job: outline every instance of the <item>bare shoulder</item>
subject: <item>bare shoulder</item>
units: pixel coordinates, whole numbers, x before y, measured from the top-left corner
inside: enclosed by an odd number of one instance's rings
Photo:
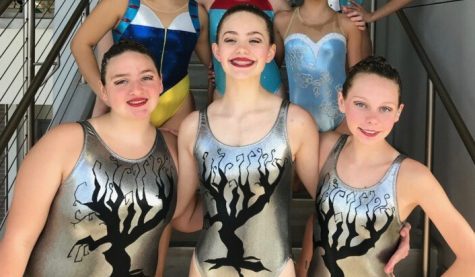
[[[274,18],[274,25],[278,30],[281,33],[283,33],[287,27],[290,21],[292,15],[292,11],[290,10],[286,10],[276,13],[276,14]]]
[[[347,36],[352,33],[357,32],[361,32],[358,28],[346,15],[342,13],[338,13],[337,16],[337,20],[339,25],[345,34]]]
[[[203,26],[205,23],[207,26],[208,18],[208,14],[205,5],[201,3],[198,3],[198,13],[200,21],[200,25]]]
[[[41,138],[37,145],[45,145],[51,144],[57,148],[78,145],[82,146],[82,143],[84,139],[84,133],[83,129],[80,124],[76,123],[64,123],[66,124],[61,124],[48,131],[45,136]]]
[[[205,7],[206,10],[209,10],[214,1],[215,0],[197,0],[198,4],[203,5],[201,6]]]
[[[187,133],[194,130],[196,131],[196,130],[198,126],[200,112],[198,111],[194,111],[188,115],[182,122],[180,126],[180,130],[179,134],[181,134],[182,131],[185,131]]]
[[[329,132],[325,132],[320,134],[319,151],[319,163],[320,167],[323,166],[329,155],[329,154],[335,145],[338,140],[341,136],[341,134],[336,132],[330,131]]]
[[[47,157],[49,166],[53,167],[57,170],[62,172],[63,176],[67,176],[76,163],[82,150],[84,142],[84,131],[80,124],[76,123],[68,123],[66,124],[62,124],[48,131],[35,145],[29,152],[26,159],[24,161],[26,167],[30,166],[37,167]]]
[[[291,8],[289,4],[286,0],[270,0],[270,2],[275,13],[282,11],[289,10]]]
[[[197,136],[199,122],[199,118],[200,114],[199,111],[194,111],[187,116],[182,122],[180,126],[178,138],[178,143],[180,150],[184,147],[190,151],[191,151],[194,146]]]
[[[434,184],[439,184],[431,172],[426,166],[419,162],[415,160],[410,158],[405,158],[401,164],[398,176],[398,184],[403,188],[407,188],[411,190],[425,190],[429,188]]]
[[[293,128],[297,128],[308,129],[306,128],[316,129],[316,123],[312,116],[311,116],[309,112],[299,106],[294,104],[289,105],[287,122],[289,127]]]
[[[127,9],[129,4],[129,0],[100,0],[98,4],[99,7],[103,7],[110,12],[121,17],[122,17]]]

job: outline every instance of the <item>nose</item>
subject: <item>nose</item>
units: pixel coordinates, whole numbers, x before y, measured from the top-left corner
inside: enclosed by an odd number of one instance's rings
[[[246,54],[248,53],[248,49],[249,45],[246,43],[240,42],[242,43],[239,43],[237,48],[237,52],[241,54]]]
[[[365,119],[366,123],[372,125],[376,125],[379,121],[378,122],[378,117],[377,112],[373,111],[368,111]]]
[[[130,95],[140,95],[143,91],[143,86],[140,81],[132,81],[131,84],[129,92]]]

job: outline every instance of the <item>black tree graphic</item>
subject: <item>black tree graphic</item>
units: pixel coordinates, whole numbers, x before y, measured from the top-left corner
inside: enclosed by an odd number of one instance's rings
[[[333,277],[343,277],[344,273],[338,266],[337,261],[350,256],[359,256],[363,255],[374,246],[376,242],[387,229],[390,225],[394,216],[394,208],[387,208],[385,204],[381,204],[381,198],[375,196],[374,190],[361,194],[358,205],[356,200],[350,200],[352,195],[344,195],[347,193],[339,188],[337,180],[333,179],[331,184],[326,191],[320,191],[319,194],[322,195],[316,203],[317,211],[317,218],[321,233],[319,241],[314,241],[315,247],[319,246],[323,248],[325,253],[322,257],[327,268]],[[357,230],[356,219],[357,210],[361,205],[366,205],[366,210],[365,214],[366,220],[365,225],[362,227],[367,230],[369,234],[368,238],[362,240],[359,244],[351,245],[352,240],[359,235]],[[341,218],[345,215],[335,212],[334,202],[336,197],[346,197],[346,201],[350,203],[348,211],[345,218]],[[376,218],[375,211],[377,210],[383,211],[387,218],[385,223],[378,231],[376,228]],[[328,201],[328,211],[326,212],[319,208],[322,201]],[[346,238],[342,237],[343,230],[343,219],[348,229],[348,233]],[[335,231],[331,235],[329,229],[330,223],[335,225]],[[329,175],[326,175],[323,183],[327,182]],[[339,241],[344,241],[343,245],[339,245]],[[387,199],[389,195],[383,196]],[[342,220],[335,220],[340,217]],[[353,209],[353,214],[349,211]],[[374,206],[370,207],[371,202]]]
[[[106,235],[96,240],[89,236],[79,240],[74,244],[68,254],[68,258],[74,258],[74,262],[81,262],[85,256],[96,249],[101,245],[107,243],[111,244],[110,248],[103,253],[107,262],[112,266],[113,270],[111,276],[124,276],[124,272],[131,276],[144,276],[141,269],[130,271],[131,259],[125,249],[142,235],[157,226],[167,215],[172,205],[173,187],[173,175],[166,165],[168,161],[161,158],[155,159],[150,158],[142,163],[126,168],[121,167],[115,158],[110,158],[116,166],[111,179],[107,172],[103,172],[106,178],[100,178],[97,173],[102,169],[102,164],[97,160],[92,171],[95,177],[93,194],[90,202],[82,202],[76,195],[80,186],[88,184],[84,183],[76,188],[74,206],[78,203],[89,208],[88,214],[82,217],[80,208],[76,212],[74,225],[86,220],[91,220],[95,217],[106,226]],[[158,191],[157,198],[162,200],[163,207],[153,215],[148,214],[153,208],[147,199],[145,190],[147,185],[155,185]],[[125,175],[131,175],[135,178],[135,187],[132,191],[124,192],[121,185]],[[154,184],[145,184],[144,180],[148,174],[153,174],[155,182]],[[132,226],[132,221],[137,213],[140,213],[136,225]],[[119,216],[119,210],[123,206],[120,212],[124,214],[123,210],[126,206],[126,215]],[[168,194],[166,190],[166,183],[170,184]]]
[[[235,180],[228,180],[225,172],[235,166],[231,163],[227,163],[222,167],[221,163],[226,155],[219,149],[218,154],[220,158],[217,167],[213,158],[210,163],[206,161],[208,157],[208,153],[204,153],[203,158],[202,183],[215,201],[218,214],[211,216],[208,212],[205,216],[208,227],[212,226],[215,222],[221,222],[222,226],[218,232],[221,239],[228,251],[226,257],[205,260],[207,263],[214,264],[210,269],[217,269],[223,266],[228,266],[232,267],[242,276],[241,269],[248,269],[257,272],[264,270],[271,271],[263,265],[258,257],[250,256],[244,257],[244,251],[243,241],[234,233],[238,228],[242,226],[251,218],[260,212],[269,201],[271,196],[280,180],[283,174],[287,160],[283,161],[274,157],[275,150],[272,150],[270,155],[262,152],[262,149],[258,148],[256,153],[252,151],[247,155],[248,165],[244,166],[245,159],[243,154],[236,157],[237,166],[239,170],[239,177]],[[257,183],[250,183],[249,178],[249,170],[251,166],[251,159],[257,156],[258,164],[257,169],[259,177]],[[225,186],[232,187],[232,198],[229,202],[229,213],[227,207],[228,202],[225,198]],[[251,189],[252,184],[259,186],[263,189],[264,193],[257,196]],[[278,172],[277,176],[273,182],[269,181],[271,167],[276,168]],[[238,202],[242,202],[242,208],[238,211]],[[209,168],[206,167],[207,163],[211,165]]]

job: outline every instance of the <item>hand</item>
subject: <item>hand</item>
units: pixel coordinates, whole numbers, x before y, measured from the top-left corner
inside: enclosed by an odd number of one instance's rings
[[[345,6],[342,7],[342,9],[343,13],[353,21],[360,30],[364,30],[365,29],[361,29],[361,24],[364,24],[372,22],[372,13],[366,11],[363,6],[359,4],[352,0],[350,0],[351,5]]]
[[[391,257],[387,263],[384,268],[385,273],[389,275],[392,274],[394,269],[395,265],[408,256],[410,248],[410,232],[411,226],[409,223],[405,223],[403,227],[402,229],[401,227],[400,234],[401,238],[397,249],[393,255]]]

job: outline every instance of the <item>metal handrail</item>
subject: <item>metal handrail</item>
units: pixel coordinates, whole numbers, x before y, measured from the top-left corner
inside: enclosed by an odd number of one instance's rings
[[[2,0],[4,1],[0,2],[0,15],[4,13],[8,8],[9,6],[13,1],[14,0]]]
[[[467,127],[446,89],[438,74],[423,47],[419,39],[411,25],[403,10],[396,12],[399,19],[420,59],[429,76],[429,78],[432,82],[435,90],[438,94],[450,117],[472,160],[475,164],[475,142],[473,137]]]
[[[77,23],[82,15],[83,10],[89,5],[88,0],[81,0],[76,9],[71,16],[68,22],[59,36],[45,60],[33,79],[24,96],[19,103],[17,108],[9,121],[0,137],[0,149],[6,149],[9,141],[15,132],[30,104],[33,101],[37,91],[42,84],[44,79],[48,73],[48,72],[54,63],[60,51],[61,50],[74,27]]]

